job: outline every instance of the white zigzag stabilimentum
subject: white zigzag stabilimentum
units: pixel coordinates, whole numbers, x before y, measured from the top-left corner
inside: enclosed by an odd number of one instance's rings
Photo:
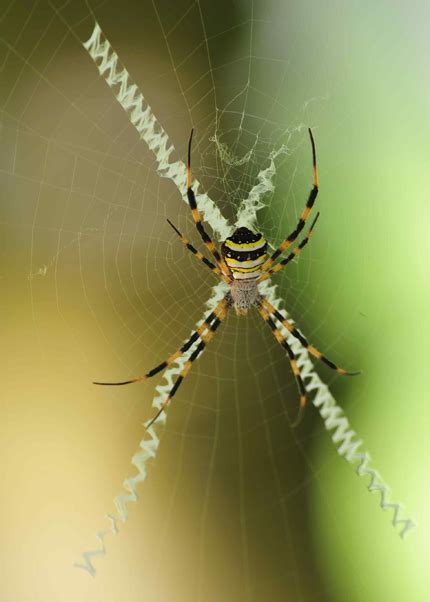
[[[325,428],[329,431],[333,431],[331,438],[336,447],[338,454],[345,458],[351,464],[359,463],[355,472],[360,476],[370,476],[368,487],[369,491],[378,491],[380,495],[380,507],[385,510],[393,510],[393,516],[392,523],[394,527],[402,526],[399,533],[402,538],[416,525],[410,518],[400,518],[402,510],[401,504],[387,501],[391,492],[376,470],[370,467],[370,457],[368,453],[358,451],[363,443],[351,426],[342,409],[336,402],[328,387],[320,378],[315,369],[307,351],[296,338],[287,331],[282,325],[278,323],[278,327],[286,338],[296,356],[307,391],[314,394],[313,404],[319,411],[324,421]],[[278,309],[282,310],[282,300],[276,297],[275,292],[276,286],[266,281],[261,283],[261,287],[271,303]]]
[[[174,181],[183,199],[186,200],[186,168],[182,161],[170,163],[169,158],[174,149],[166,133],[155,117],[136,85],[130,83],[130,76],[124,68],[120,71],[117,66],[118,57],[102,33],[100,26],[96,23],[91,37],[84,45],[97,66],[100,73],[111,88],[119,85],[119,90],[115,95],[142,138],[155,155],[159,174]],[[356,471],[359,476],[370,476],[368,490],[380,492],[380,508],[393,511],[392,526],[402,526],[400,534],[403,538],[416,524],[410,519],[401,517],[401,504],[389,502],[389,490],[376,470],[370,467],[370,458],[367,452],[359,452],[362,442],[352,429],[343,411],[336,403],[328,388],[315,371],[307,350],[280,324],[280,329],[294,351],[308,392],[314,394],[313,404],[318,409],[328,431],[334,431],[331,436],[338,453],[351,464],[358,463]],[[118,533],[118,521],[126,522],[128,515],[128,503],[138,500],[137,487],[147,476],[149,462],[155,459],[160,441],[155,430],[164,424],[168,415],[165,411],[145,433],[138,450],[131,459],[138,473],[122,482],[127,493],[116,497],[114,502],[119,516],[109,514],[110,528],[95,534],[101,545],[96,549],[82,553],[83,562],[75,563],[76,567],[84,569],[93,577],[97,573],[92,561],[96,557],[105,554],[105,536]],[[261,196],[274,191],[273,178],[276,172],[275,160],[279,154],[287,152],[286,147],[282,146],[269,156],[269,166],[262,169],[257,177],[257,183],[239,209],[236,225],[254,226],[256,222],[256,212],[262,207]],[[207,194],[198,194],[197,201],[205,220],[217,235],[218,240],[223,240],[234,230]],[[163,373],[165,383],[158,386],[152,404],[155,409],[159,408],[182,369],[183,365],[195,347],[196,343],[185,356],[181,357]],[[277,309],[282,310],[283,300],[276,295],[276,286],[265,280],[261,285],[262,292]],[[212,311],[227,289],[225,284],[220,283],[213,287],[211,298],[206,303],[208,311],[197,326],[202,324],[206,315]]]
[[[187,202],[186,187],[186,165],[181,161],[170,162],[170,156],[175,150],[164,129],[154,115],[151,108],[136,85],[131,82],[130,75],[124,67],[120,69],[118,65],[119,58],[102,32],[97,22],[88,41],[83,44],[96,65],[100,74],[114,91],[115,96],[119,103],[127,113],[131,122],[135,127],[141,138],[155,155],[158,175],[172,180],[176,185],[182,196],[183,200]],[[207,194],[198,193],[199,184],[198,180],[193,179],[193,188],[199,209],[205,221],[211,224],[219,240],[223,240],[229,236],[232,231],[228,222],[222,215],[220,211]]]
[[[257,215],[257,211],[263,208],[265,204],[262,200],[265,195],[274,192],[275,189],[273,179],[276,173],[276,167],[275,160],[282,154],[288,154],[288,147],[282,144],[279,149],[270,153],[269,158],[269,165],[261,170],[257,176],[257,183],[251,189],[246,199],[242,201],[238,209],[236,223],[237,227],[244,226],[252,230],[256,230]]]
[[[157,420],[145,433],[139,444],[139,448],[132,458],[131,462],[137,468],[137,474],[124,480],[123,487],[128,493],[117,496],[114,501],[118,514],[117,518],[112,514],[107,515],[111,524],[110,528],[95,535],[102,545],[93,550],[82,553],[83,562],[75,563],[76,567],[84,569],[92,576],[96,576],[96,570],[92,562],[95,557],[105,554],[105,536],[109,533],[114,534],[118,533],[118,520],[125,522],[128,517],[128,503],[138,501],[137,486],[145,480],[147,476],[149,461],[155,458],[160,441],[156,431],[160,427],[166,423],[167,413],[163,412]],[[159,409],[172,387],[184,364],[197,345],[198,340],[184,356],[177,359],[163,374],[164,384],[159,384],[156,388],[156,394],[152,402],[152,406],[155,410]],[[220,281],[213,289],[212,294],[206,304],[208,310],[204,317],[197,323],[196,328],[200,327],[203,323],[205,318],[209,315],[228,290],[226,285]]]

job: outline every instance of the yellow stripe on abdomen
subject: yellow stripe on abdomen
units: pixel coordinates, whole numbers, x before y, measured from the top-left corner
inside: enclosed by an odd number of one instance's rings
[[[232,268],[232,269],[236,267],[251,268],[264,263],[267,254],[264,254],[252,260],[240,260],[228,257],[225,257],[225,260],[228,266]]]
[[[266,241],[263,236],[255,242],[247,243],[237,243],[228,238],[225,242],[225,245],[233,250],[247,250],[249,251],[256,250],[261,247],[263,247]]]
[[[260,270],[261,266],[261,264],[258,264],[260,265],[250,268],[245,268],[231,267],[231,269],[233,272],[244,273],[249,273],[254,272]]]

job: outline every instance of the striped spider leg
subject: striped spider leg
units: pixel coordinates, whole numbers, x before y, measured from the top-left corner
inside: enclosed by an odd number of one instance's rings
[[[219,303],[214,311],[217,316],[210,325],[208,331],[200,336],[200,342],[185,363],[179,375],[175,381],[168,395],[153,418],[146,424],[145,428],[148,430],[166,408],[170,401],[174,396],[182,382],[189,372],[193,363],[203,352],[208,343],[212,340],[218,327],[225,318],[231,306],[231,298],[229,292]]]
[[[276,318],[294,337],[298,339],[304,348],[312,355],[323,362],[332,369],[341,375],[354,376],[360,374],[360,372],[348,372],[342,368],[338,367],[313,346],[309,344],[305,337],[286,318],[270,303],[266,297],[260,296],[257,302],[257,308],[259,312],[272,331],[278,343],[286,349],[292,370],[295,377],[300,395],[300,402],[298,415],[292,425],[294,427],[300,423],[307,401],[306,391],[297,361],[294,353],[286,338],[277,327],[272,317]]]
[[[272,331],[278,343],[286,349],[292,370],[295,377],[300,395],[300,402],[299,411],[295,421],[293,422],[293,426],[297,426],[301,420],[307,401],[306,391],[297,361],[294,353],[286,338],[277,327],[273,319],[274,316],[294,337],[298,339],[304,348],[312,355],[323,362],[332,369],[341,375],[352,376],[360,374],[360,372],[350,372],[338,367],[313,346],[309,344],[305,337],[301,334],[287,318],[270,303],[266,297],[261,296],[257,302],[257,308],[259,312]]]
[[[120,386],[144,381],[154,376],[165,369],[174,362],[185,354],[192,346],[196,342],[200,339],[199,343],[186,362],[181,372],[165,400],[156,414],[146,426],[146,430],[150,427],[164,410],[177,391],[180,385],[189,371],[194,361],[198,358],[205,348],[207,344],[211,341],[217,329],[225,318],[231,306],[231,297],[228,292],[219,302],[212,312],[208,315],[200,327],[195,330],[183,346],[165,360],[145,374],[125,381],[117,382],[95,382],[92,384],[107,386]]]
[[[313,230],[320,215],[320,213],[318,212],[312,223],[306,236],[293,250],[287,257],[282,260],[272,268],[267,270],[258,278],[258,282],[261,282],[271,277],[272,274],[276,273],[282,269],[287,265],[300,254],[302,250],[307,244],[312,236]]]
[[[263,305],[262,301],[258,300],[257,303],[257,308],[259,312],[272,331],[278,343],[286,349],[291,367],[296,381],[300,396],[299,410],[296,418],[292,425],[294,427],[300,423],[307,400],[306,390],[295,355],[291,347],[288,343],[286,339],[279,330],[268,312]]]
[[[316,151],[315,144],[311,129],[309,128],[308,130],[311,142],[313,159],[313,186],[308,197],[307,202],[296,227],[265,262],[260,270],[263,272],[267,271],[274,261],[295,241],[302,230],[308,218],[315,201],[318,194],[318,180],[316,160]]]
[[[324,363],[339,374],[346,376],[354,376],[360,374],[361,371],[349,372],[344,369],[339,367],[333,362],[321,353],[317,348],[312,345],[310,345],[306,338],[302,335],[288,319],[269,302],[267,298],[262,296],[260,298],[260,302],[264,309],[278,320],[295,338],[299,340],[303,347],[313,356]]]
[[[192,128],[190,135],[188,147],[187,178],[187,195],[193,218],[197,229],[204,243],[215,259],[217,265],[224,274],[231,278],[231,272],[224,261],[212,240],[206,232],[202,223],[201,217],[198,209],[194,192],[192,188],[191,161],[191,151],[193,132]]]
[[[219,267],[216,266],[210,261],[199,251],[186,239],[175,225],[168,219],[166,220],[175,232],[176,232],[184,246],[196,256],[196,258],[203,262],[209,269],[221,278],[225,283],[229,284],[232,280],[224,274]]]

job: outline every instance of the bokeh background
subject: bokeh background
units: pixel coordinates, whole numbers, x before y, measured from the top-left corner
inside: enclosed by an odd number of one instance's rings
[[[3,2],[1,27],[0,264],[3,375],[1,400],[2,526],[0,599],[5,602],[144,601],[426,601],[430,597],[429,442],[429,204],[427,180],[430,161],[429,3],[423,2],[168,1]],[[125,477],[135,473],[130,463],[150,415],[155,382],[112,390],[93,387],[92,379],[121,379],[147,370],[179,346],[202,315],[214,278],[183,249],[165,223],[167,215],[197,242],[191,219],[174,184],[157,176],[154,160],[82,46],[97,20],[183,158],[190,127],[195,126],[194,169],[204,188],[230,218],[272,150],[287,142],[291,152],[279,159],[275,192],[259,215],[262,232],[276,243],[282,239],[300,212],[311,183],[310,150],[305,127],[312,125],[317,142],[321,191],[318,201],[322,214],[314,238],[298,262],[276,279],[290,313],[312,341],[343,367],[363,370],[362,376],[346,381],[317,366],[393,493],[418,526],[403,542],[365,483],[337,453],[313,405],[298,429],[290,429],[298,398],[284,354],[256,314],[245,320],[231,315],[174,399],[155,462],[119,535],[106,538],[107,555],[96,559],[97,578],[73,567],[83,551],[97,547],[96,531],[105,529]],[[250,161],[232,168],[222,162],[212,139],[216,135],[238,159],[254,148]]]

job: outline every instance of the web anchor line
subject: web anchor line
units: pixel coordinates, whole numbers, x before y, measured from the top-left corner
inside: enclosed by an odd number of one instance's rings
[[[170,162],[169,157],[175,148],[135,84],[130,83],[131,79],[125,68],[119,71],[117,55],[106,39],[97,21],[91,36],[83,45],[96,65],[100,74],[113,91],[117,100],[127,113],[131,122],[155,156],[159,175],[171,179],[176,185],[183,199],[187,203],[186,188],[186,167],[182,161]],[[333,431],[331,438],[339,455],[352,465],[358,464],[355,472],[360,476],[370,476],[368,490],[380,492],[380,505],[382,510],[393,510],[393,527],[403,526],[399,533],[402,538],[416,525],[411,519],[400,517],[402,509],[400,504],[389,501],[390,491],[376,470],[370,466],[370,455],[365,451],[359,452],[362,441],[351,427],[342,409],[338,406],[327,385],[323,382],[315,371],[306,349],[280,324],[279,328],[296,355],[307,391],[316,393],[312,403],[319,411],[327,431]],[[114,499],[118,516],[106,515],[110,523],[109,529],[97,532],[96,536],[100,543],[99,547],[81,554],[83,561],[73,565],[84,570],[95,578],[96,572],[93,562],[95,558],[106,554],[105,539],[108,534],[117,534],[119,521],[124,523],[128,517],[128,504],[138,501],[137,486],[147,478],[149,465],[156,457],[160,441],[155,428],[165,424],[168,412],[163,412],[156,423],[147,429],[131,461],[138,473],[124,480],[123,487],[129,493],[121,494]],[[276,171],[274,160],[279,155],[287,152],[287,147],[282,147],[269,155],[269,166],[262,168],[257,176],[257,183],[239,209],[235,228],[242,224],[240,220],[252,225],[256,223],[256,213],[261,207],[261,197],[273,189],[272,179]],[[233,229],[207,194],[196,194],[199,209],[219,240],[227,238]],[[165,384],[158,385],[151,406],[158,410],[193,350],[194,346],[163,373]],[[261,283],[261,290],[277,309],[282,309],[283,300],[276,296],[276,286],[266,281]],[[210,313],[226,292],[226,285],[221,282],[214,286],[206,305]],[[196,326],[201,326],[208,313]],[[196,191],[198,183],[194,180],[193,186]]]

